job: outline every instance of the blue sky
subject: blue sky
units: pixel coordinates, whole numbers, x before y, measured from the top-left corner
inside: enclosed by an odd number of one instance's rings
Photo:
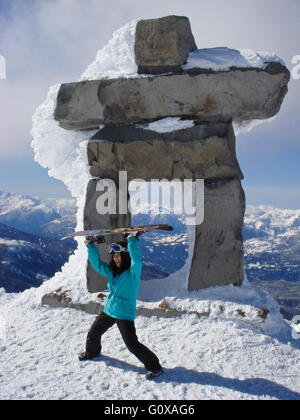
[[[34,162],[30,142],[31,118],[37,106],[45,99],[49,87],[57,83],[75,80],[94,59],[96,52],[108,42],[115,30],[134,18],[151,18],[172,14],[189,16],[198,48],[225,46],[232,48],[252,48],[257,50],[274,52],[284,60],[290,72],[293,68],[292,57],[300,54],[300,0],[227,0],[212,0],[208,2],[200,0],[189,0],[185,2],[175,0],[153,1],[135,0],[113,0],[109,2],[101,0],[0,0],[0,54],[6,58],[6,80],[0,80],[0,189],[43,197],[69,197],[69,193],[62,183],[48,176],[47,171]],[[245,177],[243,182],[248,204],[267,204],[282,208],[300,208],[300,173],[299,169],[300,143],[299,117],[300,113],[300,80],[291,79],[289,91],[280,112],[274,121],[258,126],[249,133],[237,135],[237,153],[240,165]]]

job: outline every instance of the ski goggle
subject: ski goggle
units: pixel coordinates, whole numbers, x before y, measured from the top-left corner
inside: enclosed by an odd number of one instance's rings
[[[112,243],[109,248],[109,252],[111,253],[113,252],[117,253],[124,252],[128,252],[128,249],[118,244],[114,243]]]

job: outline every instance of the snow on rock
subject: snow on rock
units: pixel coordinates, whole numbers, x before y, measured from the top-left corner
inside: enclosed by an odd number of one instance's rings
[[[86,186],[90,178],[86,152],[87,143],[89,139],[97,131],[73,132],[61,129],[53,117],[59,85],[50,88],[47,99],[42,103],[36,111],[33,117],[33,124],[32,133],[33,139],[31,144],[35,154],[35,160],[43,167],[49,169],[49,175],[64,182],[71,194],[76,199],[77,209],[77,230],[83,230],[83,212],[85,200]],[[74,254],[70,257],[69,262],[64,265],[61,272],[57,273],[51,280],[51,283],[45,282],[45,289],[49,288],[57,284],[60,286],[73,281],[72,285],[75,291],[77,284],[82,290],[85,286],[82,282],[85,277],[86,265],[86,248],[82,240],[78,242],[78,247]]]
[[[257,120],[243,121],[239,122],[233,121],[233,126],[236,137],[237,136],[242,133],[247,133],[251,132],[254,128],[263,124],[266,122],[271,123],[276,119],[276,116],[273,117],[268,119],[261,120]]]
[[[133,20],[121,28],[114,32],[112,38],[106,46],[97,52],[96,57],[94,61],[81,76],[79,80],[81,81],[86,80],[96,80],[104,78],[112,78],[137,76],[137,66],[135,62],[134,50],[135,34],[136,25],[139,20]]]
[[[232,67],[241,68],[259,68],[263,69],[266,68],[267,64],[271,62],[278,62],[283,65],[285,64],[275,53],[261,52],[257,52],[251,49],[240,49],[242,50],[231,49],[227,47],[218,47],[214,48],[200,49],[190,53],[188,57],[187,64],[183,65],[181,69],[186,70],[196,68],[209,69],[215,71],[229,71]]]
[[[166,303],[171,309],[175,309],[179,311],[196,312],[199,314],[207,314],[210,319],[220,319],[238,321],[248,324],[261,331],[273,336],[282,335],[288,336],[290,332],[290,328],[280,313],[280,308],[278,303],[263,289],[257,286],[252,285],[248,282],[246,274],[243,283],[242,287],[236,287],[232,285],[215,287],[192,292],[187,292],[183,279],[186,274],[188,263],[180,271],[171,275],[162,281],[156,279],[151,281],[143,282],[139,296],[138,306],[150,308],[158,307],[159,303],[164,299]],[[267,310],[267,314],[266,319],[262,318],[262,311]]]
[[[194,126],[194,122],[189,120],[181,120],[180,118],[172,117],[168,117],[170,118],[165,118],[148,124],[142,125],[137,125],[137,128],[140,128],[158,132],[160,133],[164,133],[178,130],[182,130],[186,129],[191,128]]]

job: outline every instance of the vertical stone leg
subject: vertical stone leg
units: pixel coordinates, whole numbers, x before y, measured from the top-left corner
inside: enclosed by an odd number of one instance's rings
[[[100,215],[97,211],[96,203],[98,198],[104,193],[97,191],[97,184],[100,179],[91,179],[87,187],[86,202],[84,212],[84,229],[109,229],[119,227],[127,227],[131,226],[131,215],[128,211],[127,214],[119,214],[119,194],[118,185],[116,182],[117,192],[117,214],[112,214]],[[88,261],[87,270],[87,290],[92,293],[104,290],[107,288],[107,279],[96,272]],[[123,240],[123,234],[117,234],[112,236],[108,236],[105,243],[100,245],[96,245],[102,260],[107,263],[110,263],[111,256],[108,251],[109,244],[112,242],[118,242]],[[128,203],[129,196],[128,195],[127,201]]]
[[[244,266],[242,230],[245,210],[245,195],[240,180],[236,179],[219,181],[213,183],[205,182],[204,212],[204,221],[202,225],[196,226],[195,231],[195,246],[188,283],[188,290],[192,291],[215,286],[234,284],[235,285],[241,285],[243,280]]]

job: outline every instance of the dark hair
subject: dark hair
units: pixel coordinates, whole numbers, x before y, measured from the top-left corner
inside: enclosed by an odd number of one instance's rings
[[[113,277],[119,275],[130,268],[131,264],[131,258],[129,252],[121,252],[121,266],[119,267],[117,267],[113,259],[114,252],[113,251],[111,261],[109,264],[109,266],[113,274]]]

